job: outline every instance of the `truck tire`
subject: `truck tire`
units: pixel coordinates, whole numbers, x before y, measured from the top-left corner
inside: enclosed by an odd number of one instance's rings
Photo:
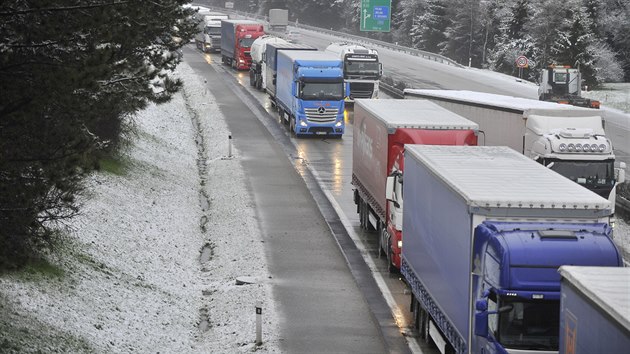
[[[365,230],[368,232],[372,233],[376,231],[377,230],[370,222],[369,215],[371,214],[370,209],[371,209],[368,203],[366,201],[365,210]]]
[[[363,230],[367,229],[367,225],[366,224],[367,218],[366,207],[367,203],[362,199],[359,199],[359,225],[361,226],[361,230]]]
[[[251,70],[249,72],[250,82],[250,86],[255,87],[256,85],[256,77],[255,73]]]
[[[387,243],[387,254],[388,272],[390,273],[394,273],[398,271],[398,270],[393,263],[393,253],[391,245],[391,237],[389,237]]]

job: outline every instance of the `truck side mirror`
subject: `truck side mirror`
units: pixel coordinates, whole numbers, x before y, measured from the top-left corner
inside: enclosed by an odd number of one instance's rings
[[[475,302],[475,307],[476,311],[478,311],[475,315],[474,331],[475,335],[483,337],[488,337],[488,302],[487,298],[490,292],[487,289],[482,295],[483,298],[479,299]]]
[[[620,162],[619,165],[619,167],[616,172],[617,172],[617,176],[616,177],[617,183],[624,183],[625,181],[625,175],[626,163],[624,162]]]
[[[488,313],[487,311],[483,311],[475,314],[474,333],[476,336],[480,336],[486,338],[488,335]]]
[[[383,68],[382,63],[379,63],[379,80],[380,78],[383,74]]]

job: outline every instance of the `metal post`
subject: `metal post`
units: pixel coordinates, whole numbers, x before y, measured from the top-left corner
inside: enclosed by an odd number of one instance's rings
[[[232,138],[231,133],[228,138],[229,142],[228,147],[228,157],[231,158],[232,156]]]
[[[256,312],[256,345],[262,345],[262,302],[258,301],[255,308]]]

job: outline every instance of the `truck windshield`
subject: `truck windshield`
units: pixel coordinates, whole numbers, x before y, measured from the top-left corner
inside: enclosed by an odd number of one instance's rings
[[[346,78],[351,78],[374,79],[378,79],[379,70],[379,66],[378,62],[374,61],[367,61],[347,60],[345,64],[345,72]]]
[[[558,351],[559,345],[559,301],[531,301],[515,298],[500,298],[500,308],[512,308],[508,311],[501,311],[499,315],[498,324],[498,340],[504,347],[510,349],[539,350]]]
[[[207,26],[205,29],[206,34],[213,35],[220,35],[221,33],[221,28],[219,27],[213,27]]]
[[[597,193],[606,198],[615,184],[614,173],[614,160],[594,161],[566,160],[550,159],[544,159],[543,164],[552,170]]]
[[[243,38],[239,40],[239,46],[243,48],[250,48],[255,39],[256,38]]]
[[[326,100],[337,101],[343,99],[343,82],[302,82],[300,86],[300,98],[304,100]]]

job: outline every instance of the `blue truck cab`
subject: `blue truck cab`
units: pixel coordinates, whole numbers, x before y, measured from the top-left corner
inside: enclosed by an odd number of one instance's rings
[[[622,258],[611,237],[611,206],[609,201],[508,147],[490,146],[444,146],[407,144],[405,148],[405,160],[402,261],[401,272],[411,289],[415,323],[422,337],[432,339],[442,353],[477,353],[544,354],[557,353],[559,348],[560,298],[561,279],[557,269],[565,265],[622,267]]]
[[[344,89],[343,66],[342,61],[332,54],[324,52],[295,50],[296,51],[280,51],[277,55],[276,102],[281,119],[290,126],[290,130],[298,137],[309,135],[323,135],[341,137],[345,131],[344,112]]]
[[[485,221],[475,229],[474,259],[477,269],[473,270],[473,290],[476,300],[473,347],[475,352],[494,353],[508,353],[515,351],[526,353],[557,352],[559,348],[560,288],[561,277],[557,270],[563,265],[608,266],[622,267],[622,258],[611,239],[611,227],[605,223],[584,224],[491,222]]]

